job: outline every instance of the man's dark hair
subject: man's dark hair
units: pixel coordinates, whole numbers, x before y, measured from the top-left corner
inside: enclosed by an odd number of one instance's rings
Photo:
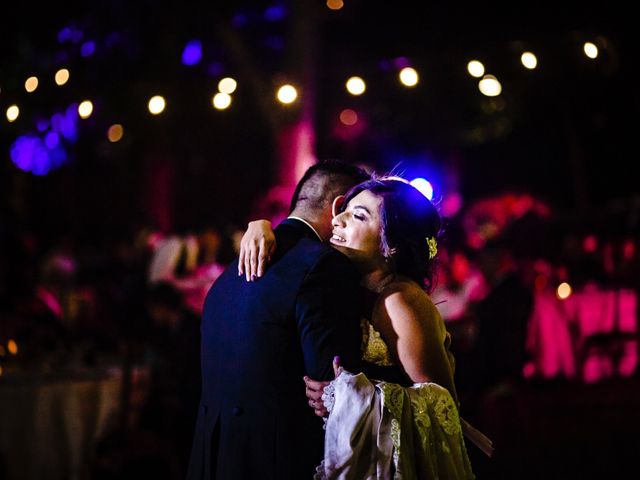
[[[339,160],[331,159],[322,161],[310,167],[305,173],[297,185],[292,198],[289,213],[297,207],[313,209],[323,208],[336,197],[344,194],[352,187],[360,183],[371,179],[370,175],[362,168]]]

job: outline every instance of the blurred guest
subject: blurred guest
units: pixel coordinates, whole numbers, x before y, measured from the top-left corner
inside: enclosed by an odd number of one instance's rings
[[[145,302],[148,324],[146,344],[146,363],[151,367],[151,383],[147,404],[143,407],[140,418],[140,429],[153,432],[164,443],[169,443],[175,455],[173,460],[182,477],[186,469],[200,393],[200,344],[199,319],[187,308],[179,291],[170,283],[159,283],[149,288]]]
[[[214,282],[224,270],[225,266],[220,263],[218,259],[222,243],[222,238],[219,232],[211,226],[203,230],[197,237],[197,244],[190,249],[195,253],[196,257],[195,265],[190,270],[186,269],[185,274],[174,277],[171,282],[182,294],[185,300],[187,307],[195,314],[201,316],[205,297],[208,291]]]
[[[485,298],[476,304],[475,311],[478,324],[478,331],[475,352],[478,371],[477,379],[479,387],[483,390],[490,388],[519,382],[522,378],[522,372],[526,359],[526,345],[527,327],[532,307],[532,292],[524,283],[520,277],[516,260],[510,248],[508,241],[503,239],[488,242],[478,255],[479,266],[489,286],[488,292]]]

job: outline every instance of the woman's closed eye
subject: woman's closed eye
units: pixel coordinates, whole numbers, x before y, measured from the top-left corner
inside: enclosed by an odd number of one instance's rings
[[[355,214],[352,216],[358,220],[364,222],[366,220],[366,216],[359,214]]]

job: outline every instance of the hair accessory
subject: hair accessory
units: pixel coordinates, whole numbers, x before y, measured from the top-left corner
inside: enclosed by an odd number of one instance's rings
[[[437,252],[437,242],[435,238],[436,237],[427,237],[426,240],[429,252],[429,258],[430,260],[434,258],[436,256]]]

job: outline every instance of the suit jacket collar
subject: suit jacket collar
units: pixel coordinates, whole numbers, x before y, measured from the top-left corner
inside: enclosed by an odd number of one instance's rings
[[[293,217],[289,217],[281,222],[278,227],[284,226],[291,230],[295,232],[295,234],[301,237],[309,238],[313,240],[320,241],[320,239],[317,233],[309,224],[302,220],[298,218]]]

